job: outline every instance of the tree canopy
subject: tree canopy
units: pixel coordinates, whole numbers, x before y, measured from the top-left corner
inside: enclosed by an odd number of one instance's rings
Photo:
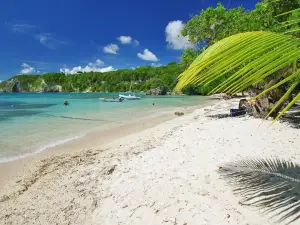
[[[78,73],[71,75],[67,75],[63,73],[50,73],[39,75],[18,75],[0,84],[0,88],[4,88],[11,80],[17,79],[20,83],[24,91],[37,91],[41,89],[46,85],[60,85],[63,91],[70,92],[81,92],[85,91],[100,92],[115,92],[128,91],[130,87],[134,91],[147,91],[152,88],[163,87],[170,92],[175,87],[178,75],[183,72],[183,68],[175,62],[167,65],[159,67],[143,66],[137,68],[133,70],[127,69],[103,73],[99,72]]]
[[[220,3],[216,8],[209,8],[199,16],[198,21],[203,22],[206,17],[206,13],[213,13],[211,24],[216,25],[218,29],[223,26],[220,33],[214,34],[215,28],[210,27],[210,33],[198,33],[194,41],[204,41],[209,47],[195,59],[185,72],[180,75],[176,90],[183,90],[192,86],[195,88],[216,85],[209,93],[224,92],[231,95],[246,90],[248,90],[251,97],[255,100],[253,109],[262,117],[274,116],[277,119],[300,99],[300,95],[299,91],[300,81],[299,57],[300,49],[299,29],[300,17],[299,8],[292,8],[299,6],[299,0],[293,0],[282,2],[268,0],[264,0],[258,3],[253,11],[245,12],[241,9],[226,10]],[[228,24],[224,22],[229,21],[226,15],[232,12],[235,14],[239,11],[240,15],[240,21],[249,16],[254,20],[248,22],[253,23],[250,31],[234,33],[235,21],[233,21]],[[239,28],[241,30],[248,26],[242,23]],[[217,17],[222,22],[216,23]],[[227,35],[226,31],[230,31],[231,35]],[[290,10],[285,12],[282,10]],[[189,27],[189,23],[185,26]]]
[[[287,11],[300,7],[300,0],[287,0],[283,1],[271,0],[264,0],[261,2],[257,3],[254,10],[250,11],[245,10],[243,7],[232,8],[227,10],[222,4],[218,4],[216,8],[210,7],[201,11],[200,15],[196,15],[189,20],[182,31],[182,36],[188,36],[191,42],[196,43],[200,43],[209,46],[220,40],[235,34],[251,31],[282,31],[282,27],[277,23],[282,20],[286,20],[286,18],[276,18],[276,16]]]

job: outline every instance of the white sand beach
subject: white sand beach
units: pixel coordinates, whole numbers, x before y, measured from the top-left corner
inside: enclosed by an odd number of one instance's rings
[[[81,151],[50,156],[38,161],[36,166],[24,166],[22,173],[15,177],[9,176],[9,181],[2,169],[0,197],[0,224],[91,224],[112,225],[121,224],[144,225],[148,224],[183,225],[264,225],[275,224],[277,217],[271,218],[276,212],[265,214],[253,207],[239,204],[240,196],[234,195],[231,186],[221,178],[218,172],[219,167],[228,162],[248,157],[265,158],[278,158],[300,163],[300,145],[299,130],[291,127],[285,123],[277,123],[270,127],[271,122],[247,117],[215,119],[207,116],[222,113],[227,113],[229,109],[237,107],[239,99],[216,101],[210,106],[196,110],[188,115],[171,119],[137,133],[131,132],[112,142],[87,147]],[[300,224],[299,220],[291,224]],[[286,224],[287,220],[278,224]]]

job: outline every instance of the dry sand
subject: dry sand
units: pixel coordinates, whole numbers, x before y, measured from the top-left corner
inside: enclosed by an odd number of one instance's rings
[[[270,219],[270,215],[263,215],[252,207],[239,204],[240,197],[233,195],[232,188],[217,174],[218,166],[231,161],[248,157],[270,158],[277,157],[295,162],[300,163],[300,145],[299,130],[295,129],[284,123],[277,123],[271,128],[269,120],[264,123],[260,120],[246,117],[240,118],[234,118],[214,119],[206,116],[221,113],[228,112],[228,108],[235,108],[239,102],[235,99],[227,101],[221,100],[211,106],[196,110],[188,115],[163,122],[158,125],[137,133],[129,135],[115,141],[72,153],[66,153],[41,159],[36,166],[27,166],[22,173],[17,176],[6,176],[2,170],[0,197],[0,224],[99,224],[104,225],[129,224],[144,225],[148,224],[185,225],[228,225],[262,225],[275,224],[275,218]],[[300,220],[293,223],[299,224]]]

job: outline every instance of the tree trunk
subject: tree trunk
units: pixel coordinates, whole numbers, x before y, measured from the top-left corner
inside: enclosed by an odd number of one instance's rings
[[[267,115],[275,105],[286,92],[285,86],[281,88],[278,88],[271,91],[265,95],[255,100],[253,104],[250,105],[254,117],[263,118],[265,118]],[[264,90],[256,87],[252,87],[248,89],[249,96],[252,98],[256,96]],[[284,102],[278,107],[276,109],[270,116],[274,118],[276,117],[283,107],[290,99],[288,99],[288,100]]]

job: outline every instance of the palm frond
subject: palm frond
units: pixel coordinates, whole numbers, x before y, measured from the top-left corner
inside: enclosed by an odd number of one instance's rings
[[[240,204],[257,207],[265,214],[272,213],[277,221],[278,222],[284,222],[287,224],[293,223],[300,218],[300,166],[296,164],[283,160],[275,159],[244,159],[246,160],[237,161],[220,167],[219,172],[223,178],[229,182],[229,184],[234,186],[234,193],[242,197]]]
[[[286,34],[290,34],[300,32],[300,28],[296,29],[289,30],[283,33]]]
[[[294,9],[283,13],[276,16],[274,17],[280,17],[286,15],[291,14],[295,12],[299,12],[300,10],[300,8],[296,8],[298,9]]]
[[[218,92],[224,92],[230,94],[236,94],[261,81],[271,76],[285,68],[292,66],[300,57],[300,40],[290,36],[269,32],[248,32],[231,36],[220,41],[207,49],[193,62],[189,68],[180,75],[174,91],[179,91],[187,85],[208,85],[221,77],[225,77],[224,81],[215,88],[210,94]]]
[[[300,19],[291,19],[293,20],[288,20],[284,22],[283,22],[280,24],[284,27],[294,25],[300,23]]]

